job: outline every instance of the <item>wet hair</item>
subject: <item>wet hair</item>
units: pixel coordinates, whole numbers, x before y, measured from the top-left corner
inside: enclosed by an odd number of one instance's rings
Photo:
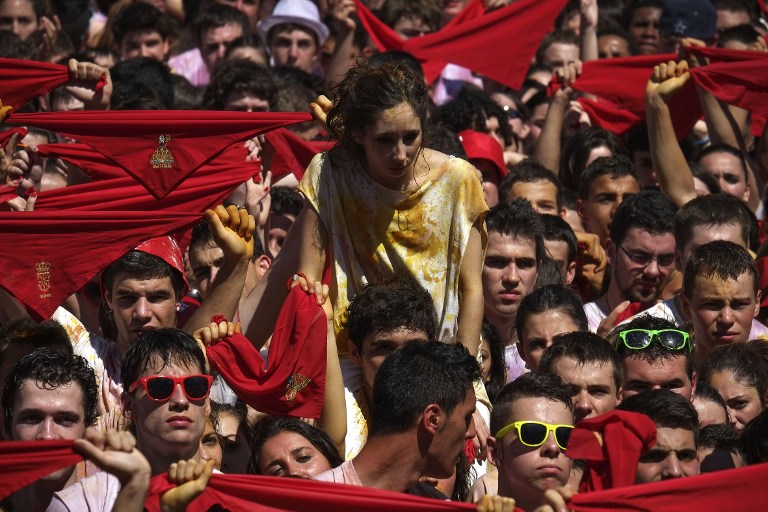
[[[743,273],[748,273],[752,276],[754,296],[758,290],[758,275],[754,261],[748,251],[741,246],[728,241],[713,241],[697,248],[691,255],[686,265],[683,275],[683,291],[685,296],[690,299],[693,294],[696,280],[699,276],[708,279],[717,279],[723,281],[736,281]]]
[[[565,286],[565,275],[559,263],[547,256],[545,256],[538,264],[535,286],[537,288],[550,285]]]
[[[595,333],[578,331],[559,336],[554,340],[552,345],[544,350],[539,366],[539,373],[553,373],[556,362],[561,358],[568,357],[575,360],[579,366],[596,364],[601,365],[608,364],[613,366],[612,374],[616,390],[620,389],[623,378],[623,367],[617,353],[613,350],[608,342]]]
[[[537,264],[545,257],[545,250],[543,241],[544,227],[540,217],[533,209],[530,203],[526,199],[519,198],[511,201],[503,201],[491,208],[486,218],[486,224],[488,233],[494,232],[515,238],[520,238],[534,244]]]
[[[0,368],[5,362],[4,352],[13,345],[23,345],[28,346],[31,353],[36,347],[45,346],[53,350],[67,354],[72,354],[73,350],[68,333],[59,322],[52,320],[37,322],[27,316],[16,318],[4,323],[0,327]]]
[[[674,233],[674,219],[677,208],[668,196],[660,192],[652,190],[644,190],[625,199],[616,210],[609,228],[610,238],[617,247],[622,244],[628,232],[632,229],[639,229],[655,235],[670,234]]]
[[[755,388],[759,396],[761,407],[766,408],[766,393],[768,389],[768,363],[750,343],[734,343],[727,345],[716,347],[709,355],[702,364],[700,380],[711,385],[711,380],[714,373],[722,372],[731,374],[733,380],[746,386]]]
[[[535,55],[535,62],[538,64],[546,64],[544,61],[544,56],[547,50],[554,44],[562,44],[573,45],[579,48],[579,37],[575,32],[569,29],[564,29],[560,28],[551,32],[544,37]]]
[[[374,67],[364,64],[359,64],[348,71],[342,80],[333,89],[333,107],[327,115],[327,124],[329,131],[339,142],[339,147],[345,149],[364,162],[364,154],[362,146],[355,141],[355,137],[362,136],[380,118],[384,111],[391,109],[405,102],[409,105],[420,122],[422,133],[427,125],[427,112],[429,96],[424,80],[413,73],[405,66],[385,64],[379,67]]]
[[[496,329],[487,319],[483,319],[481,334],[483,340],[487,342],[489,350],[489,356],[491,359],[491,366],[489,374],[489,379],[485,384],[486,392],[491,403],[494,403],[496,397],[507,382],[506,374],[507,368],[504,353],[504,349],[502,341]]]
[[[722,30],[719,34],[717,43],[717,47],[723,48],[727,42],[734,41],[747,45],[753,45],[761,35],[752,25],[740,25]]]
[[[609,131],[601,128],[587,128],[570,137],[564,144],[559,175],[562,182],[566,187],[579,190],[581,195],[582,174],[586,171],[588,158],[592,150],[602,147],[606,147],[614,157],[623,156],[629,157],[619,137]],[[628,168],[634,175],[634,169],[630,160],[628,164],[621,160],[617,162],[606,162],[602,165],[609,170],[601,174],[610,174],[613,179],[628,174],[627,170],[617,168]]]
[[[167,16],[155,7],[145,2],[135,2],[127,5],[119,11],[112,27],[115,42],[122,44],[123,40],[129,33],[152,32],[156,32],[160,35],[162,39],[167,40],[171,32],[171,23]]]
[[[276,88],[268,69],[248,59],[232,59],[218,63],[212,75],[211,80],[203,95],[203,108],[210,110],[224,110],[230,97],[234,94],[251,95],[267,101],[271,109],[276,93]]]
[[[102,279],[106,291],[111,293],[115,284],[115,280],[119,274],[127,274],[133,279],[142,280],[170,278],[177,299],[181,298],[181,293],[185,286],[183,277],[180,272],[158,257],[142,251],[132,250],[125,254],[105,269]]]
[[[640,359],[650,364],[669,361],[680,356],[685,357],[686,366],[686,373],[689,379],[693,378],[693,358],[691,349],[675,350],[670,350],[660,343],[653,341],[644,349],[630,349],[620,340],[619,333],[634,329],[656,330],[671,329],[677,330],[677,325],[665,319],[646,314],[641,314],[629,321],[614,328],[608,336],[608,340],[620,357],[622,362],[631,357]]]
[[[426,25],[433,31],[437,31],[440,27],[441,15],[441,11],[435,0],[389,0],[384,3],[379,13],[381,20],[390,27],[394,27],[397,22],[403,17],[412,17],[417,19]]]
[[[469,85],[463,88],[455,98],[439,107],[433,115],[433,122],[446,126],[456,133],[469,129],[485,133],[487,120],[494,117],[498,120],[499,130],[505,146],[511,144],[513,135],[512,130],[507,121],[508,116],[502,107],[497,103],[484,91],[476,87]]]
[[[448,344],[434,341],[434,342],[412,342],[388,356],[381,366],[374,380],[369,429],[369,436],[379,436],[406,432],[413,428],[427,406],[437,404],[447,416],[451,416],[457,406],[466,400],[473,388],[473,381],[481,378],[481,371],[476,359],[460,344]]]
[[[69,384],[73,382],[79,386],[83,394],[84,425],[89,426],[94,424],[98,416],[98,403],[99,389],[94,371],[83,357],[71,354],[66,354],[47,348],[40,348],[31,353],[24,356],[12,366],[4,385],[4,391],[2,399],[2,405],[5,416],[5,429],[9,431],[13,421],[13,409],[16,399],[21,387],[27,380],[40,383],[45,389],[55,389]]]
[[[729,416],[726,403],[716,389],[712,387],[701,379],[697,381],[693,395],[693,399],[714,403],[722,409],[727,422]]]
[[[646,415],[656,424],[657,428],[667,428],[688,430],[694,433],[697,448],[699,435],[698,414],[690,401],[669,390],[663,389],[661,390],[645,391],[625,399],[617,406],[617,410],[630,411]]]
[[[530,418],[511,418],[510,415],[514,402],[521,399],[528,398],[543,399],[549,401],[562,403],[568,410],[572,411],[571,387],[563,382],[561,378],[551,373],[526,373],[504,387],[498,396],[491,413],[490,426],[490,435],[495,436],[498,431],[513,420],[518,421],[526,420]]]
[[[699,152],[696,158],[696,162],[700,164],[702,159],[713,154],[725,153],[734,157],[739,161],[741,170],[745,179],[745,183],[749,183],[749,179],[748,175],[747,166],[744,155],[740,150],[730,145],[723,143],[717,143],[709,146]]]
[[[406,329],[423,332],[427,339],[436,339],[438,324],[431,295],[412,277],[399,276],[368,284],[354,296],[345,314],[345,323],[349,338],[362,355],[364,340],[369,336],[399,329]]]
[[[761,464],[759,463],[768,462],[768,409],[766,409],[748,423],[742,432],[740,439],[740,450],[746,465]]]
[[[344,461],[343,457],[339,454],[339,449],[325,432],[294,417],[275,417],[269,416],[259,421],[251,430],[251,457],[248,464],[248,474],[260,474],[261,450],[266,442],[272,438],[284,432],[298,433],[314,446],[326,459],[332,468],[340,466]]]
[[[170,71],[165,64],[148,57],[136,57],[119,62],[110,69],[110,75],[115,85],[115,92],[123,84],[127,82],[138,82],[148,87],[152,92],[150,98],[159,100],[162,109],[171,109],[174,104],[174,91]],[[126,94],[124,101],[135,100]],[[142,91],[141,97],[148,97],[146,91]],[[118,103],[113,97],[112,104]]]
[[[304,205],[303,196],[296,190],[290,187],[278,186],[271,189],[270,195],[271,199],[270,213],[278,215],[291,215],[297,218],[300,213]]]
[[[376,53],[367,58],[367,64],[373,67],[379,67],[385,64],[396,65],[402,65],[406,67],[417,76],[424,78],[424,72],[420,61],[407,52],[394,50],[388,50],[388,51]]]
[[[749,243],[750,239],[751,223],[749,216],[745,211],[740,200],[733,196],[721,193],[698,197],[690,201],[680,208],[675,217],[675,224],[674,228],[676,245],[681,252],[692,239],[694,229],[700,227],[711,229],[724,225],[733,224],[738,226],[745,244]]]
[[[622,155],[611,157],[601,157],[596,159],[586,167],[579,178],[578,189],[579,198],[583,200],[588,200],[593,183],[599,178],[607,175],[610,179],[615,180],[626,177],[634,178],[639,184],[640,180],[629,157]]]
[[[196,40],[197,45],[200,46],[202,42],[202,36],[206,31],[222,27],[228,24],[235,24],[239,25],[244,33],[248,31],[249,22],[245,14],[232,6],[218,3],[213,3],[199,13],[193,24],[192,32]]]
[[[561,187],[560,181],[555,174],[533,158],[527,158],[514,166],[509,173],[502,179],[499,190],[500,196],[505,199],[512,199],[510,196],[513,186],[517,183],[533,183],[543,181],[547,181],[554,185],[556,192],[556,205],[558,209],[562,208]]]
[[[516,331],[519,336],[531,316],[551,311],[561,312],[571,318],[580,331],[588,331],[588,323],[581,298],[574,290],[565,286],[551,285],[538,288],[523,298],[518,308],[516,319]]]
[[[544,225],[544,241],[553,241],[564,242],[568,247],[566,263],[569,265],[576,260],[576,256],[578,251],[578,242],[575,233],[569,224],[559,216],[547,214],[539,215]]]
[[[154,363],[159,360],[160,371],[170,364],[182,365],[188,367],[191,371],[203,374],[208,374],[208,368],[204,354],[197,341],[189,334],[179,329],[173,328],[161,328],[143,332],[134,343],[129,346],[125,353],[121,367],[121,375],[126,389],[140,377]]]

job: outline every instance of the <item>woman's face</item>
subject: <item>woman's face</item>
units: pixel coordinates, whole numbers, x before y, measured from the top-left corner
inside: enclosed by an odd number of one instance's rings
[[[223,446],[222,473],[231,474],[246,474],[250,457],[250,450],[248,445],[246,428],[245,424],[240,422],[236,415],[226,413],[219,413],[219,434],[221,438]]]
[[[259,460],[259,472],[264,475],[283,477],[297,477],[310,479],[332,468],[330,464],[323,454],[302,435],[294,432],[286,431],[278,434],[269,439],[261,448]]]
[[[414,177],[415,163],[420,151],[422,142],[422,132],[420,119],[408,103],[404,102],[395,107],[385,110],[374,123],[368,126],[364,134],[355,137],[355,141],[363,147],[367,162],[366,171],[371,178],[381,186],[395,190],[406,190]]]
[[[757,388],[742,381],[737,381],[732,372],[726,370],[713,372],[710,378],[709,384],[718,391],[725,402],[730,419],[736,430],[740,435],[747,423],[760,414],[764,408],[763,402],[758,393]]]
[[[481,362],[482,374],[483,382],[487,383],[489,381],[492,361],[491,358],[490,347],[488,341],[484,339],[482,339],[480,350],[481,352]]]
[[[12,32],[19,36],[22,41],[30,37],[38,28],[38,18],[35,13],[31,2],[27,0],[5,0],[0,5],[0,30],[7,30]]]
[[[205,430],[201,438],[198,453],[199,458],[204,461],[210,460],[214,460],[214,468],[221,471],[222,461],[222,450],[218,435],[210,418],[206,422]]]

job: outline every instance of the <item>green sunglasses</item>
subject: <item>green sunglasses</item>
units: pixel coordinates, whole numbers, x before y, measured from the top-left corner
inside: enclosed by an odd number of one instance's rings
[[[619,333],[619,340],[628,348],[634,350],[641,350],[647,348],[655,340],[669,350],[682,350],[687,346],[689,351],[692,348],[690,343],[689,334],[683,331],[675,329],[649,330],[642,329],[630,329]]]
[[[500,439],[513,430],[517,431],[518,438],[523,445],[531,447],[537,447],[542,445],[546,440],[550,431],[554,433],[555,440],[557,444],[562,450],[566,450],[569,437],[574,427],[570,425],[557,425],[534,421],[518,421],[504,427],[499,430],[496,434],[496,439]]]

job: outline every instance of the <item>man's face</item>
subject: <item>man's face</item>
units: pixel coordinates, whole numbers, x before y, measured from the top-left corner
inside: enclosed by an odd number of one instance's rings
[[[540,137],[549,106],[549,102],[545,102],[538,105],[532,109],[530,117],[526,123],[528,127],[528,134],[524,142],[526,154],[532,154],[536,143]]]
[[[640,191],[639,183],[634,177],[625,176],[614,179],[607,175],[603,175],[593,181],[589,190],[587,199],[583,200],[579,199],[577,205],[580,214],[584,221],[587,231],[596,234],[600,239],[601,245],[605,246],[605,243],[609,236],[609,225],[618,206],[628,197]]]
[[[694,476],[699,474],[699,464],[694,432],[686,429],[661,427],[657,426],[655,445],[641,455],[638,465],[636,477],[636,483],[649,483],[674,478]]]
[[[197,245],[189,249],[189,255],[190,265],[196,281],[198,290],[203,298],[205,298],[224,260],[223,250],[214,244],[207,244],[205,245]]]
[[[163,39],[159,32],[155,31],[133,31],[126,34],[121,45],[121,58],[124,60],[137,57],[148,57],[156,60],[160,62],[164,62],[169,50],[169,43],[167,39]]]
[[[533,290],[538,270],[536,256],[535,241],[520,237],[515,237],[495,232],[489,232],[488,245],[485,257],[482,276],[484,300],[486,314],[497,319],[511,317],[516,314],[521,299]]]
[[[699,276],[695,278],[692,296],[688,298],[688,307],[696,336],[696,348],[705,356],[718,346],[732,343],[748,341],[753,319],[759,311],[759,301],[754,292],[753,276],[746,271],[736,280],[722,280],[714,277],[710,278]]]
[[[229,111],[254,112],[266,112],[270,111],[269,100],[247,93],[233,93],[226,99],[224,110]]]
[[[319,47],[312,32],[297,29],[286,31],[279,31],[279,26],[273,35],[270,50],[276,65],[292,67],[300,69],[308,73],[312,73],[316,67],[319,54]]]
[[[12,441],[65,440],[73,440],[82,438],[86,430],[85,419],[84,396],[81,386],[74,381],[53,389],[37,381],[25,380],[17,391],[13,407],[13,417],[7,439]],[[71,467],[66,467],[48,475],[43,480],[58,480],[64,478],[71,471]]]
[[[540,180],[532,182],[518,182],[514,183],[507,195],[506,199],[510,200],[518,198],[523,198],[529,201],[536,212],[540,214],[548,214],[558,216],[562,213],[558,210],[557,193],[557,188],[553,182],[546,180]]]
[[[749,188],[747,184],[743,166],[741,161],[736,157],[728,153],[720,152],[707,155],[700,160],[700,164],[705,171],[715,177],[718,181],[723,192],[733,196],[745,202],[749,200]]]
[[[561,357],[552,365],[552,373],[558,376],[566,383],[571,386],[574,411],[576,422],[589,418],[595,417],[615,409],[619,395],[614,378],[614,370],[611,363],[593,363],[581,364],[576,360],[570,357]]]
[[[747,249],[747,241],[743,238],[741,225],[735,224],[719,224],[717,225],[701,225],[693,227],[690,239],[686,245],[680,251],[680,270],[684,270],[692,253],[701,246],[713,241],[729,241]]]
[[[370,334],[362,341],[362,354],[353,343],[349,342],[350,354],[357,365],[362,369],[363,381],[369,390],[373,390],[373,383],[378,370],[388,356],[412,341],[424,342],[429,341],[426,332],[419,330],[413,330],[406,328],[397,329]]]
[[[244,13],[248,19],[251,30],[255,31],[257,23],[258,23],[261,0],[217,0],[218,3],[229,5]]]
[[[295,216],[288,214],[278,214],[270,213],[269,220],[268,246],[271,256],[275,258],[280,251],[289,230],[295,220]]]
[[[561,240],[546,240],[545,238],[544,243],[546,251],[550,258],[556,262],[565,276],[565,284],[570,285],[574,278],[576,269],[575,262],[568,262],[568,252],[569,248],[567,243]]]
[[[143,386],[139,386],[134,392],[124,392],[125,410],[129,411],[137,432],[137,441],[141,451],[151,460],[154,453],[160,458],[190,458],[198,452],[201,437],[204,432],[207,418],[210,413],[210,405],[208,397],[201,400],[189,400],[180,383],[177,384],[171,397],[165,401],[156,401],[149,398]],[[165,364],[156,356],[139,378],[155,376],[181,377],[201,374],[202,370],[198,366],[173,361]]]
[[[674,268],[675,256],[675,242],[673,233],[656,234],[637,228],[632,228],[626,234],[621,244],[617,245],[609,239],[606,249],[613,268],[611,287],[616,286],[624,299],[647,304],[655,302],[661,294],[670,274]]]
[[[640,184],[643,188],[650,187],[654,187],[658,186],[658,182],[653,165],[652,159],[649,151],[636,149],[633,154],[632,159],[633,165],[640,180]]]
[[[499,470],[499,495],[515,496],[518,506],[531,509],[541,502],[543,493],[548,489],[565,485],[570,475],[572,462],[559,447],[554,438],[554,434],[550,432],[542,445],[538,447],[525,446],[518,438],[516,430],[513,430],[500,439],[489,438],[489,452],[492,460]],[[573,415],[564,403],[535,397],[526,397],[513,401],[509,411],[508,423],[519,421],[536,421],[556,425],[574,425]]]
[[[645,7],[635,10],[629,24],[629,31],[631,36],[640,55],[649,55],[659,53],[660,41],[660,35],[659,24],[662,13],[662,9],[654,7]]]
[[[476,405],[476,398],[474,390],[470,388],[464,400],[445,418],[445,422],[439,428],[434,437],[430,447],[433,453],[423,476],[440,479],[450,478],[454,473],[457,461],[466,447],[466,440],[474,438],[476,434],[473,418]]]
[[[579,327],[571,317],[560,310],[553,309],[528,316],[524,325],[518,333],[518,343],[522,348],[518,351],[532,373],[538,372],[541,358],[545,349],[551,346],[555,338],[562,334],[579,331]]]
[[[623,360],[624,374],[622,400],[645,391],[652,390],[667,389],[676,393],[689,400],[691,399],[693,384],[686,371],[686,358],[683,354],[669,358],[650,362],[638,355],[631,355]]]
[[[601,36],[598,39],[598,55],[599,59],[604,59],[628,57],[631,55],[628,41],[622,37],[610,34]]]
[[[10,31],[18,35],[23,42],[39,29],[38,17],[35,13],[32,2],[28,0],[6,0],[0,3],[0,30],[5,30]]]
[[[224,59],[228,44],[239,38],[243,35],[243,28],[240,24],[234,23],[228,23],[223,26],[204,31],[201,38],[201,52],[208,71],[211,72],[218,61]]]
[[[542,60],[542,64],[554,68],[563,67],[568,64],[575,62],[579,59],[579,48],[574,44],[557,42],[550,45],[544,53]]]
[[[415,37],[426,35],[434,31],[434,28],[427,25],[421,17],[411,14],[407,14],[401,16],[395,23],[392,29],[405,40]]]
[[[176,326],[176,305],[177,299],[170,277],[156,278],[142,280],[131,278],[127,273],[119,273],[115,278],[112,289],[105,294],[107,304],[112,311],[118,334],[118,341],[121,346],[126,347],[135,341],[143,331]]]

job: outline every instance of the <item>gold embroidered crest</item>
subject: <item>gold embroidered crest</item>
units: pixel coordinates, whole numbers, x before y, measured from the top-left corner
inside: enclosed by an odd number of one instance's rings
[[[171,140],[171,135],[159,135],[159,146],[154,151],[151,157],[150,163],[154,169],[163,168],[171,168],[175,160],[171,152],[167,147],[167,145]]]
[[[286,384],[286,391],[285,396],[289,405],[292,404],[296,397],[296,395],[310,383],[311,379],[304,376],[298,373],[296,373],[289,377]]]
[[[47,293],[50,289],[50,271],[51,267],[50,263],[44,261],[40,261],[35,266],[37,275],[38,287],[41,293],[39,298],[49,298],[52,294]]]

